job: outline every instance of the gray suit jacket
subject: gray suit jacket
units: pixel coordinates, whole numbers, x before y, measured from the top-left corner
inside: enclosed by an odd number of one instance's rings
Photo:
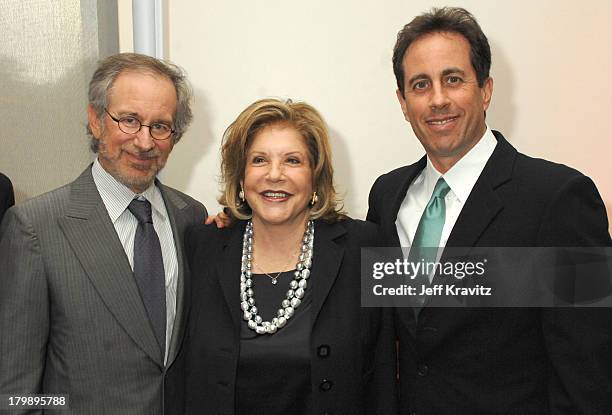
[[[173,364],[183,335],[186,317],[189,279],[183,256],[183,233],[188,226],[202,222],[207,215],[204,206],[188,196],[158,183],[167,208],[174,236],[179,266],[177,293],[177,313],[166,368],[151,327],[127,258],[95,185],[89,167],[72,183],[16,206],[8,211],[0,229],[0,394],[20,395],[38,393],[69,395],[70,409],[66,414],[153,415],[163,413],[163,387],[166,369]]]

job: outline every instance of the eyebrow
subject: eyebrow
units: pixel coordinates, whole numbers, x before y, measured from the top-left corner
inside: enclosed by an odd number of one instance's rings
[[[246,154],[250,157],[255,156],[266,156],[270,154],[268,151],[262,150],[248,150]],[[290,151],[286,153],[285,153],[280,154],[284,157],[295,156],[297,156],[309,158],[308,154],[303,153],[305,152],[299,151]]]
[[[301,151],[297,150],[296,151],[292,151],[281,153],[286,156],[291,155],[303,155],[305,154]],[[268,154],[268,151],[262,150],[249,150],[248,149],[247,154]]]
[[[125,117],[129,116],[134,117],[140,121],[141,123],[142,121],[142,116],[136,112],[131,111],[121,112],[120,111],[116,113],[118,117]],[[156,123],[161,123],[170,125],[174,124],[172,120],[167,120],[160,118],[156,119],[154,119],[150,122],[151,124]]]
[[[446,69],[442,71],[442,76],[447,76],[451,74],[458,74],[465,75],[465,71],[459,68],[455,67],[451,67]],[[418,80],[427,79],[431,78],[426,74],[424,73],[420,73],[415,75],[409,79],[408,83],[409,85]]]
[[[442,72],[442,76],[446,76],[452,74],[456,74],[465,75],[465,71],[455,67],[450,68],[446,69]]]
[[[140,118],[138,113],[137,112],[129,111],[116,111],[116,114],[119,116],[132,116],[138,118]]]

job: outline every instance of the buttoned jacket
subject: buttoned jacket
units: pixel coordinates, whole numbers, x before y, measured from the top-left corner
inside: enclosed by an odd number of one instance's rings
[[[538,414],[612,414],[612,309],[493,308],[440,308],[433,301],[421,310],[417,320],[411,308],[397,308],[394,315],[396,337],[399,341],[400,410],[404,413],[423,415],[460,414]],[[510,247],[611,246],[606,210],[597,189],[590,179],[574,169],[521,154],[498,132],[493,131],[498,143],[458,217],[445,247]],[[367,219],[381,226],[387,246],[399,246],[396,224],[397,214],[410,185],[426,164],[425,157],[414,164],[397,169],[379,177],[371,189]]]
[[[126,254],[95,185],[90,166],[73,183],[15,206],[7,212],[0,233],[0,394],[68,394],[70,408],[61,413],[71,414],[106,415],[130,414],[155,415],[164,413],[164,380],[167,369],[173,365],[184,333],[189,287],[189,276],[183,259],[183,235],[187,227],[203,221],[207,214],[204,206],[183,193],[157,183],[165,203],[173,233],[179,267],[176,316],[166,366],[143,304]]]
[[[316,414],[393,414],[395,346],[389,335],[383,335],[383,309],[360,307],[360,248],[379,244],[378,228],[372,224],[348,219],[331,224],[319,220],[315,222],[315,237],[313,259],[308,289],[312,291],[310,347],[311,387]],[[188,332],[183,349],[186,369],[186,414],[234,414],[236,376],[240,352],[240,328],[242,321],[239,286],[243,237],[245,222],[238,222],[233,228],[220,230],[213,226],[198,226],[189,233],[186,244],[193,278],[192,303]]]

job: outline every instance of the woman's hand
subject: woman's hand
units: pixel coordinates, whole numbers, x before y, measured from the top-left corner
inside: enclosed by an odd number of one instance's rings
[[[231,227],[235,221],[233,219],[230,215],[226,213],[224,208],[224,210],[220,212],[215,215],[211,215],[206,218],[205,224],[211,224],[214,222],[219,229],[227,227]]]

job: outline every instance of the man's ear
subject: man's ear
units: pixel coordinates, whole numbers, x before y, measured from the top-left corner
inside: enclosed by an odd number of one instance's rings
[[[486,112],[490,104],[492,96],[493,88],[493,79],[492,77],[488,77],[484,82],[484,83],[481,89],[482,96],[483,102],[483,111],[485,111]]]
[[[404,117],[407,122],[410,122],[407,113],[406,101],[402,93],[398,88],[396,91],[396,95],[401,107]]]
[[[87,108],[88,122],[89,127],[92,132],[93,136],[97,139],[99,139],[101,135],[103,130],[102,121],[98,117],[96,112],[93,106],[90,103]]]

